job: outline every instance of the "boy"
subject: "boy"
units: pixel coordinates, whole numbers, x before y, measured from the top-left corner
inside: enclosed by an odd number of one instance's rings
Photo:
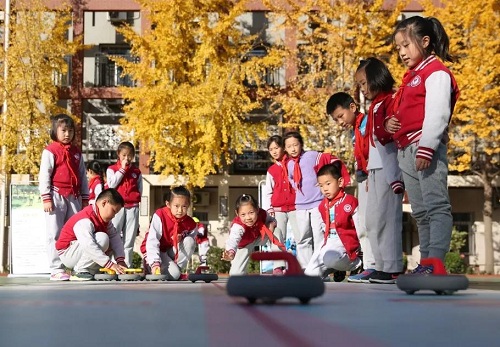
[[[337,282],[342,281],[345,277],[345,271],[355,271],[362,265],[362,261],[358,256],[358,252],[360,244],[356,231],[358,202],[355,197],[344,192],[344,180],[341,174],[341,160],[328,164],[320,168],[317,174],[317,181],[324,198],[321,202],[318,208],[322,218],[324,227],[324,239],[323,246],[315,251],[305,270],[305,274],[311,276],[323,276],[333,269],[337,272],[343,273],[343,276],[335,275],[333,279]]]
[[[327,103],[327,113],[340,125],[345,128],[352,127],[354,131],[353,141],[354,145],[354,154],[356,165],[356,180],[358,184],[357,195],[359,205],[358,222],[356,230],[361,246],[363,261],[363,271],[358,274],[349,276],[347,281],[352,282],[361,283],[363,279],[375,272],[375,259],[369,239],[365,220],[367,204],[368,178],[368,160],[369,142],[367,127],[367,116],[359,111],[353,99],[347,93],[336,93],[330,97]]]
[[[124,201],[121,195],[114,189],[106,189],[100,193],[94,205],[88,206],[70,218],[63,227],[56,245],[59,256],[65,266],[74,270],[74,275],[69,279],[75,281],[83,281],[92,280],[94,274],[98,272],[100,267],[106,267],[122,275],[127,267],[124,261],[124,249],[120,236],[111,222],[112,218],[124,207]],[[115,264],[111,259],[111,253],[116,260]]]

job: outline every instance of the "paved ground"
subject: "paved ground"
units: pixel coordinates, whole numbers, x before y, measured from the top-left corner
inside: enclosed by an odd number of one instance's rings
[[[152,346],[157,345],[180,346],[289,346],[293,347],[316,346],[339,346],[344,343],[351,346],[498,346],[500,338],[498,331],[500,319],[500,291],[471,288],[451,296],[438,296],[429,292],[410,296],[398,290],[395,285],[327,283],[324,296],[312,300],[309,305],[300,305],[296,299],[284,299],[273,305],[249,305],[243,300],[228,297],[225,289],[226,279],[211,283],[171,282],[119,282],[51,283],[47,279],[33,278],[0,279],[0,347],[33,346],[122,346]],[[490,288],[500,289],[499,281],[491,281]],[[486,281],[473,281],[473,287]]]

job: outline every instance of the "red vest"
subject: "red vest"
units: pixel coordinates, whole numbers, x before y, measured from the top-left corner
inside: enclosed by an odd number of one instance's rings
[[[273,177],[275,186],[274,184],[271,200],[271,205],[276,212],[287,212],[295,210],[295,191],[291,185],[288,179],[288,175],[283,175],[283,167],[281,163],[274,163],[268,170],[269,174]]]
[[[244,230],[242,237],[238,245],[238,248],[243,248],[249,244],[253,243],[253,242],[262,237],[260,230],[261,230],[262,225],[266,223],[267,217],[267,212],[262,209],[259,209],[257,221],[254,225],[250,227],[245,225],[240,219],[239,217],[234,218],[231,225],[236,224],[242,226]]]
[[[353,260],[357,257],[360,245],[352,216],[358,205],[357,199],[353,196],[349,194],[345,194],[344,196],[339,202],[334,205],[335,213],[335,221],[330,221],[330,225],[325,225],[325,233],[330,233],[330,229],[334,228],[343,244],[350,259]],[[326,197],[320,204],[318,208],[323,220],[326,224],[329,219],[328,200]]]
[[[403,148],[412,143],[415,135],[422,131],[425,114],[425,106],[426,90],[425,83],[428,77],[433,73],[437,71],[444,71],[450,75],[452,92],[451,99],[451,109],[450,118],[459,95],[459,91],[458,86],[453,75],[445,65],[434,56],[430,56],[416,67],[416,69],[408,71],[409,75],[407,78],[408,82],[402,86],[404,88],[401,94],[400,102],[394,105],[396,111],[394,115],[401,123],[401,128],[393,136],[393,138],[399,148]]]
[[[173,248],[174,244],[177,249],[178,247],[175,240],[180,240],[179,236],[196,228],[197,224],[191,217],[187,215],[180,219],[177,219],[177,229],[174,221],[167,215],[167,211],[168,207],[163,207],[159,209],[154,213],[160,218],[162,225],[162,235],[160,239],[160,252],[166,252],[169,248]],[[145,236],[140,248],[142,254],[145,255],[146,253],[146,245],[148,237],[149,231],[148,231]],[[177,235],[175,235],[175,231],[177,231]]]
[[[358,113],[356,117],[354,131],[355,137],[354,156],[356,161],[357,169],[367,173],[367,168],[369,149],[369,135],[371,130],[369,128],[369,122],[367,122],[364,136],[361,132],[360,127],[365,117],[362,113]]]
[[[123,178],[116,188],[116,189],[124,199],[125,203],[125,207],[129,207],[140,202],[141,200],[141,195],[139,191],[138,184],[138,180],[141,173],[139,169],[133,165],[130,165],[126,170]],[[117,172],[121,169],[121,164],[119,160],[118,162],[112,165],[107,168]]]
[[[97,197],[95,194],[95,190],[96,186],[101,185],[101,180],[99,176],[94,176],[89,182],[89,201],[94,201]]]
[[[108,229],[108,225],[112,222],[106,223],[95,213],[93,205],[89,205],[71,217],[65,224],[61,230],[60,235],[55,245],[57,250],[63,250],[69,247],[71,242],[77,240],[74,230],[74,225],[81,220],[86,219],[90,219],[90,220],[94,226],[94,233],[101,232],[107,233]]]
[[[52,186],[52,190],[65,197],[72,195],[76,197],[79,197],[81,193],[81,178],[79,175],[79,168],[82,156],[80,150],[75,145],[65,145],[59,142],[54,141],[44,149],[52,153],[54,157],[54,166],[51,178]]]
[[[384,125],[386,118],[392,116],[393,104],[393,94],[389,93],[381,96],[372,101],[372,105],[370,105],[370,114],[373,118],[374,133],[380,143],[380,144],[384,145],[393,141],[392,134],[388,133],[385,129]]]

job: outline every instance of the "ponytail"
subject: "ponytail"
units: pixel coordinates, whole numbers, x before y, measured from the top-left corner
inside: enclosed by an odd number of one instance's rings
[[[432,27],[432,31],[434,32],[434,41],[431,37],[431,45],[432,49],[436,55],[445,61],[453,62],[454,58],[449,54],[449,38],[445,30],[440,21],[436,18],[432,17],[428,17],[427,20],[431,23]]]

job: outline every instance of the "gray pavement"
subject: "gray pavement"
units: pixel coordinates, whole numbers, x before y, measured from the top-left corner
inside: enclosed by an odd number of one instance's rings
[[[248,305],[245,300],[228,297],[225,290],[226,279],[211,283],[171,282],[113,282],[55,283],[43,278],[0,278],[0,347],[35,346],[122,346],[253,346],[339,346],[343,344],[353,346],[500,346],[498,327],[500,320],[500,290],[500,282],[497,278],[471,279],[471,288],[449,296],[438,296],[430,292],[420,292],[411,296],[399,291],[395,285],[327,283],[325,294],[308,305],[300,305],[296,299],[285,298],[272,305]]]

